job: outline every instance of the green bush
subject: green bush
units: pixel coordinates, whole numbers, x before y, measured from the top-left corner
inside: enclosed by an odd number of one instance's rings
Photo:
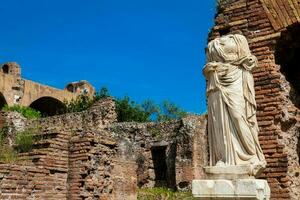
[[[75,99],[74,99],[69,102],[64,102],[65,106],[65,110],[61,111],[61,113],[62,113],[81,112],[82,111],[89,109],[95,102],[103,98],[109,97],[110,95],[108,90],[106,87],[102,87],[100,91],[96,93],[94,97],[92,98],[89,97],[85,95],[80,95]]]
[[[41,117],[41,113],[40,112],[33,109],[33,108],[21,106],[19,105],[10,106],[10,107],[6,105],[5,105],[2,110],[5,112],[13,111],[22,114],[22,116],[23,116],[28,119],[37,119]]]
[[[138,122],[161,121],[166,121],[174,119],[179,119],[186,116],[187,114],[185,111],[173,103],[166,101],[159,105],[155,104],[153,100],[146,100],[140,104],[132,100],[127,96],[123,96],[125,97],[115,99],[116,105],[116,110],[119,122]],[[63,113],[80,112],[89,109],[95,102],[103,98],[109,97],[111,96],[107,88],[103,87],[93,98],[88,97],[84,95],[79,95],[76,99],[69,102],[65,102],[66,109]]]
[[[145,112],[141,106],[137,104],[133,101],[127,96],[124,97],[116,100],[116,110],[119,123],[120,122],[145,122],[150,121],[150,113]]]
[[[69,102],[64,102],[65,106],[65,110],[64,113],[79,112],[86,110],[92,106],[94,102],[94,99],[84,95],[80,95],[75,99],[73,99]]]
[[[34,141],[33,132],[33,130],[29,129],[22,132],[17,133],[16,137],[15,142],[17,146],[16,148],[18,152],[23,153],[23,152],[27,152],[31,150],[32,150]]]
[[[8,130],[8,126],[6,125],[5,124],[1,130],[0,128],[0,145],[3,145],[5,140],[7,136]]]
[[[195,200],[195,199],[190,192],[175,192],[169,189],[165,188],[152,188],[150,189],[139,189],[138,192],[138,200],[179,200]]]

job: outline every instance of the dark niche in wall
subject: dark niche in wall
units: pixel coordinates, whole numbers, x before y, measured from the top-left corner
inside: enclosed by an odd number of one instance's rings
[[[166,153],[166,146],[155,146],[157,147],[152,147],[151,151],[154,168],[155,176],[155,187],[167,187],[167,172]]]
[[[282,74],[284,74],[291,87],[290,98],[296,107],[300,108],[300,52],[300,24],[296,24],[287,28],[287,30],[282,32],[281,38],[279,39],[275,48],[275,58],[276,64],[280,64]]]
[[[5,98],[1,92],[0,95],[0,111],[7,103],[5,99]]]
[[[169,188],[175,190],[176,190],[176,169],[175,165],[176,153],[176,143],[172,143],[167,146],[152,146],[151,151],[153,164],[154,168],[155,178],[155,187],[162,187]]]

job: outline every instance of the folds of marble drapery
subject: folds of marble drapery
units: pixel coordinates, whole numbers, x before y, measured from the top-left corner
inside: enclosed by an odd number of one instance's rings
[[[210,164],[213,166],[219,163],[223,163],[227,165],[258,165],[265,166],[265,159],[260,146],[258,138],[258,127],[256,117],[256,107],[252,69],[257,66],[257,58],[251,54],[246,38],[241,35],[228,35],[217,39],[210,42],[207,49],[207,63],[204,68],[203,72],[207,80],[208,116],[208,127],[210,154]]]

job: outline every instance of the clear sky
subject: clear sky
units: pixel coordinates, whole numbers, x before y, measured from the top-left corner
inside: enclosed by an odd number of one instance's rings
[[[126,94],[138,102],[150,98],[158,103],[166,99],[175,103],[189,112],[200,113],[205,112],[206,108],[205,93],[205,81],[201,71],[205,61],[204,50],[209,30],[212,26],[215,10],[215,0],[9,0],[0,2],[0,19],[1,23],[0,40],[0,63],[15,61],[21,65],[23,77],[32,80],[63,89],[68,82],[80,80],[87,80],[99,90],[103,86],[107,86],[113,96],[121,97]]]

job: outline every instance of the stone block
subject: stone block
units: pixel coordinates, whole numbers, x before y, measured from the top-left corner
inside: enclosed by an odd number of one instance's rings
[[[265,200],[270,200],[270,189],[266,180],[252,179],[223,180],[219,179],[220,180],[194,180],[192,184],[192,188],[193,196],[200,200],[207,200],[211,199],[212,200],[216,199],[225,200]]]

